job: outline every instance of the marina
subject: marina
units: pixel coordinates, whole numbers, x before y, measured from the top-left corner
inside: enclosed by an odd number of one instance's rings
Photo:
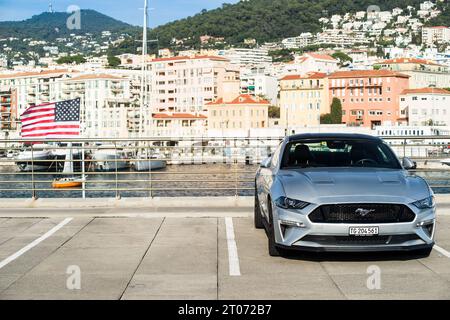
[[[122,198],[153,197],[251,196],[254,192],[254,175],[260,163],[272,153],[282,138],[217,138],[181,138],[145,138],[137,140],[111,139],[100,141],[89,139],[50,141],[46,144],[36,144],[29,140],[10,140],[9,154],[17,153],[16,157],[0,157],[0,197],[5,198]],[[424,178],[429,182],[435,193],[441,194],[450,193],[450,169],[447,150],[449,136],[395,136],[384,138],[400,158],[405,156],[410,157],[416,162],[416,169],[410,172]]]

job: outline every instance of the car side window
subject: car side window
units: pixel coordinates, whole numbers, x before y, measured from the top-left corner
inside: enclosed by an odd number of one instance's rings
[[[279,162],[280,154],[282,146],[282,144],[281,142],[272,156],[271,163],[271,169],[273,169],[277,167]]]

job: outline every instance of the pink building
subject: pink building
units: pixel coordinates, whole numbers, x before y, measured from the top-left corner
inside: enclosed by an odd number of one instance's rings
[[[219,97],[223,97],[228,85],[235,83],[239,86],[239,70],[231,67],[228,59],[222,57],[210,56],[196,56],[192,57],[182,56],[153,59],[150,64],[151,80],[151,106],[153,112],[202,112],[206,113],[206,104],[213,101]]]
[[[399,96],[404,90],[409,88],[409,76],[404,74],[388,70],[356,70],[352,71],[340,71],[333,73],[329,77],[330,102],[334,98],[338,98],[341,100],[343,112],[343,123],[350,125],[372,127],[382,125],[391,125],[397,123],[399,118],[401,118],[399,107]]]

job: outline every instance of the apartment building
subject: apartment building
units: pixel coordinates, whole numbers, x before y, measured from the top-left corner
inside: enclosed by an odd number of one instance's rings
[[[281,43],[282,43],[283,47],[287,49],[298,49],[312,44],[314,37],[312,33],[306,32],[308,33],[303,33],[300,35],[296,37],[292,37],[283,39]]]
[[[268,128],[269,122],[268,109],[270,102],[259,97],[245,94],[242,94],[231,100],[222,98],[207,104],[208,114],[208,131],[220,131],[224,132],[248,130],[258,128]]]
[[[207,116],[201,114],[183,113],[172,113],[154,113],[152,116],[151,130],[150,132],[152,137],[200,137],[206,135],[207,123]]]
[[[272,63],[272,57],[268,53],[268,49],[258,48],[233,48],[228,50],[224,50],[221,54],[222,55],[229,60],[231,64],[240,67],[262,66]]]
[[[295,58],[295,64],[299,64],[299,70],[300,74],[305,74],[310,72],[314,72],[331,73],[338,70],[338,60],[334,59],[334,58],[327,54],[323,54],[311,52],[302,54],[304,55]]]
[[[229,60],[223,57],[207,56],[195,56],[191,57],[183,56],[168,58],[160,58],[152,60],[150,64],[151,82],[151,94],[150,105],[153,112],[183,112],[187,113],[206,112],[205,105],[220,97],[223,97],[228,82],[236,82],[239,86],[239,71],[230,66]]]
[[[410,76],[410,88],[413,89],[428,87],[446,88],[450,86],[450,74],[448,66],[442,65],[429,60],[410,58],[397,58],[383,61],[374,65],[382,69],[396,71]]]
[[[81,98],[81,114],[82,132],[83,136],[91,138],[127,138],[137,131],[139,126],[138,107],[138,102],[134,103],[130,98],[130,79],[119,77],[108,74],[85,74],[63,79],[55,84],[56,90],[60,94],[56,96],[56,101],[67,100],[77,98]],[[148,123],[151,121],[147,119]]]
[[[4,133],[16,130],[17,126],[17,119],[16,90],[10,90],[6,91],[0,91],[0,132]]]
[[[18,115],[22,114],[30,105],[56,101],[59,92],[55,84],[62,79],[76,73],[71,70],[63,69],[58,69],[56,70],[45,70],[33,72],[24,72],[5,74],[0,74],[0,91],[8,91],[15,90],[15,106],[17,114]]]
[[[313,72],[305,75],[288,75],[280,79],[280,125],[285,128],[294,127],[305,127],[318,126],[320,123],[320,114],[330,113],[330,102],[328,96],[328,80],[325,73]]]
[[[450,41],[450,28],[445,26],[435,26],[431,27],[423,27],[422,30],[422,44],[426,45],[431,46],[435,44],[440,44],[449,43]]]
[[[405,74],[396,72],[389,70],[356,70],[354,71],[337,71],[329,76],[329,91],[330,99],[337,98],[341,100],[343,112],[343,123],[350,125],[372,127],[383,125],[395,125],[401,117],[399,109],[399,96],[404,90],[409,88],[409,76]]]
[[[415,127],[419,126],[434,125],[450,126],[450,111],[449,107],[450,101],[450,91],[444,89],[434,88],[420,88],[418,89],[407,89],[402,92],[400,96],[400,110],[403,122],[404,123]]]
[[[277,78],[266,73],[264,69],[256,68],[251,69],[242,69],[240,77],[240,93],[263,97],[269,101],[273,105],[277,105],[278,97],[278,80]]]

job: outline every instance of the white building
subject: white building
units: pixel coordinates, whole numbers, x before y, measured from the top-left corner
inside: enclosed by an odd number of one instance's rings
[[[259,96],[263,97],[269,101],[273,105],[277,105],[278,97],[277,99],[278,91],[278,81],[276,77],[266,74],[263,69],[245,69],[241,70],[240,83],[240,93],[245,94],[249,94],[253,96]]]
[[[423,88],[419,89],[410,89],[404,90],[400,96],[400,112],[402,117],[404,117],[404,123],[407,123],[411,126],[440,125],[450,126],[450,111],[449,107],[450,99],[450,91],[444,89],[430,88]]]
[[[272,57],[268,55],[268,50],[260,48],[256,48],[252,49],[248,48],[233,48],[228,50],[224,50],[221,54],[222,55],[229,60],[231,64],[241,67],[256,66],[269,65],[272,61]]]
[[[440,44],[445,43],[449,43],[450,41],[450,28],[443,26],[436,26],[434,27],[426,27],[422,28],[422,43],[426,45],[432,45],[436,43]]]
[[[185,113],[154,113],[152,116],[152,124],[150,127],[150,135],[153,137],[199,137],[207,135],[207,116],[199,114]]]
[[[311,33],[307,32],[308,33],[303,33],[300,35],[296,37],[286,38],[282,40],[282,44],[284,48],[291,49],[296,49],[300,48],[305,47],[312,44],[313,40],[313,36]]]
[[[308,52],[303,54],[302,56],[297,56],[293,64],[287,65],[284,74],[293,73],[304,75],[311,72],[332,73],[338,69],[338,61],[329,55],[325,54],[321,54],[312,52]]]
[[[107,74],[86,74],[63,79],[55,84],[56,89],[59,94],[54,101],[67,100],[77,98],[81,98],[81,112],[82,136],[90,138],[129,138],[138,128],[138,123],[134,122],[135,113],[138,105],[131,102],[130,89],[130,79],[119,77]]]

